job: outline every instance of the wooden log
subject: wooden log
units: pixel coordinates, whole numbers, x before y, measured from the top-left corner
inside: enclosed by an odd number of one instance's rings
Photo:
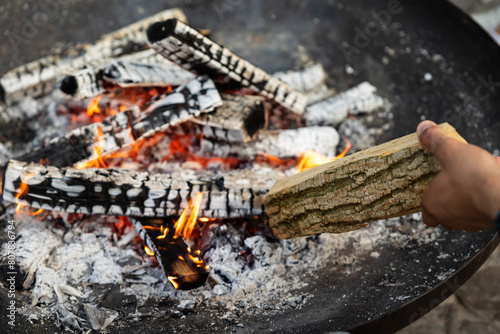
[[[188,290],[197,288],[204,284],[208,277],[208,266],[195,251],[189,247],[182,236],[175,237],[175,229],[171,219],[130,218],[130,220],[149,249],[153,252],[155,257],[168,278],[175,288],[181,290]],[[163,232],[167,229],[167,233]]]
[[[129,145],[138,140],[151,136],[168,128],[191,119],[203,113],[210,112],[216,107],[221,105],[222,101],[212,81],[205,77],[199,77],[160,98],[144,111],[141,112],[138,108],[131,109],[106,118],[100,123],[94,123],[74,130],[62,137],[55,138],[47,145],[36,149],[32,151],[15,157],[19,160],[31,162],[38,162],[42,159],[47,159],[52,166],[62,167],[93,160],[97,158],[95,147],[100,147],[101,155],[109,154]]]
[[[310,150],[314,150],[319,153],[331,157],[335,156],[336,152],[336,148],[339,142],[339,136],[334,127],[306,127],[297,129],[265,131],[260,133],[255,140],[245,143],[232,143],[215,141],[204,138],[201,141],[199,151],[195,154],[208,157],[236,157],[245,160],[253,160],[261,152],[283,159],[288,158],[295,158],[301,153]]]
[[[224,173],[208,171],[197,174],[187,171],[167,175],[128,171],[121,169],[90,169],[60,168],[10,160],[5,170],[3,186],[3,196],[4,200],[37,208],[74,213],[109,215],[123,215],[133,217],[158,217],[179,216],[190,200],[200,192],[205,194],[201,203],[200,216],[218,218],[234,218],[264,214],[263,198],[276,181],[285,175],[281,172],[265,168],[257,170],[240,170]],[[28,189],[22,189],[23,180]]]
[[[226,76],[243,86],[248,87],[273,100],[290,110],[298,114],[303,114],[307,102],[307,98],[284,83],[270,75],[263,70],[242,59],[227,49],[215,43],[194,29],[176,19],[171,19],[166,21],[153,24],[147,30],[148,39],[153,49],[168,59],[197,74],[220,75]]]
[[[308,106],[304,116],[307,126],[318,125],[326,125],[337,126],[346,119],[349,114],[354,115],[371,112],[383,106],[384,100],[375,94],[376,88],[367,82],[364,82],[344,92]]]
[[[60,89],[65,93],[71,95],[76,99],[82,99],[89,98],[121,88],[147,86],[151,87],[156,86],[179,86],[193,79],[194,75],[162,57],[151,50],[146,50],[132,55],[128,55],[114,59],[100,66],[87,68],[80,70],[73,75],[66,76],[61,82]]]
[[[427,185],[440,170],[439,164],[434,157],[420,146],[416,134],[412,134],[306,171],[285,179],[278,181],[265,198],[266,211],[270,218],[269,222],[278,238],[290,238],[326,232],[339,233],[350,231],[366,226],[368,222],[419,212],[421,208],[421,196]],[[448,123],[440,124],[446,135],[464,142],[466,142]]]
[[[213,113],[202,115],[193,119],[192,122],[201,126],[201,132],[204,138],[222,140],[229,143],[241,143],[250,141],[255,135],[267,127],[267,116],[265,104],[263,98],[258,96],[250,96],[222,94],[223,105],[219,107]]]
[[[301,70],[296,70],[279,72],[273,73],[273,76],[287,84],[292,88],[300,92],[305,93],[313,91],[317,89],[323,85],[326,79],[326,74],[322,65],[318,63],[315,63],[308,66]]]
[[[156,21],[177,18],[183,21],[188,21],[181,9],[175,9],[166,10],[106,35],[91,45],[79,45],[68,52],[68,56],[51,55],[21,66],[8,72],[0,78],[0,101],[8,105],[13,105],[28,96],[35,97],[46,95],[52,91],[57,81],[63,78],[63,74],[67,72],[72,73],[90,64],[102,63],[112,57],[116,57],[143,49],[147,46],[147,38],[144,32],[147,27]]]

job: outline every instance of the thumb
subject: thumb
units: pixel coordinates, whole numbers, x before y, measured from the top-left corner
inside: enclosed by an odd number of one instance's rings
[[[437,159],[443,167],[443,166],[453,153],[453,145],[452,143],[454,140],[445,135],[442,129],[435,123],[431,121],[423,121],[418,125],[417,130],[417,135],[420,142],[421,146],[432,153]]]

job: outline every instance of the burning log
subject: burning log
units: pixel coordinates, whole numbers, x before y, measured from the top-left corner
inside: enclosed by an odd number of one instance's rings
[[[3,196],[4,200],[37,208],[74,213],[109,215],[122,215],[134,217],[163,217],[180,215],[183,208],[187,207],[190,198],[194,198],[199,191],[207,193],[201,204],[200,213],[203,217],[224,218],[241,217],[264,214],[263,198],[275,181],[284,176],[282,172],[267,169],[253,170],[239,170],[221,174],[209,171],[198,175],[186,173],[169,175],[157,174],[153,175],[143,172],[136,172],[119,169],[92,169],[60,168],[10,160],[6,168],[3,185]]]
[[[223,103],[212,81],[205,77],[198,77],[155,102],[149,108],[142,112],[136,108],[128,110],[107,118],[100,123],[95,123],[73,130],[63,137],[55,138],[47,145],[26,154],[17,157],[17,159],[25,161],[38,162],[42,159],[48,159],[52,166],[63,167],[99,159],[101,155],[110,154],[138,140],[145,138],[170,127],[193,118],[203,113],[211,111]]]
[[[225,142],[212,141],[204,138],[201,141],[199,155],[203,156],[224,157],[236,157],[245,160],[252,160],[261,152],[283,159],[286,158],[295,158],[299,153],[312,150],[329,157],[335,156],[337,146],[339,142],[339,136],[334,127],[307,127],[303,128],[275,131],[271,131],[261,132],[256,140],[246,143],[238,143],[234,144]]]
[[[125,56],[112,60],[108,64],[94,68],[88,68],[78,71],[75,75],[67,76],[62,82],[60,87],[63,92],[72,96],[77,99],[91,98],[117,88],[144,86],[178,86],[191,80],[195,77],[189,72],[176,65],[157,54],[152,50],[147,50],[131,55]]]
[[[172,18],[176,18],[183,21],[188,21],[181,9],[169,9],[125,27],[119,30],[104,36],[92,45],[80,45],[70,51],[73,57],[62,58],[58,56],[48,56],[19,67],[6,73],[0,80],[0,101],[8,105],[14,104],[29,96],[34,97],[42,96],[51,92],[60,75],[66,72],[71,72],[93,63],[100,63],[112,57],[117,57],[127,53],[138,51],[145,48],[147,41],[144,31],[148,26],[155,22]]]
[[[271,225],[276,235],[281,238],[290,238],[326,232],[339,233],[350,231],[364,227],[367,222],[415,213],[421,211],[421,196],[427,185],[440,170],[438,161],[420,146],[416,134],[412,134],[306,171],[277,182],[266,197],[265,202]],[[440,125],[448,136],[466,142],[448,123]]]
[[[153,24],[147,30],[148,39],[153,49],[164,57],[197,74],[224,75],[235,81],[243,86],[248,87],[275,101],[290,110],[298,114],[303,114],[308,99],[302,94],[294,90],[284,83],[257,67],[242,59],[227,49],[215,43],[194,29],[176,19],[171,19],[166,21]]]
[[[357,115],[361,113],[366,113],[374,111],[384,105],[384,99],[374,94],[377,89],[367,82],[363,82],[357,86],[337,95],[311,105],[307,109],[304,115],[307,126],[318,125],[329,125],[336,126],[346,119],[348,114]]]
[[[317,63],[315,63],[299,71],[293,71],[277,72],[273,74],[273,76],[285,83],[289,85],[291,88],[303,93],[310,92],[316,90],[323,85],[326,79],[326,74],[322,65]]]
[[[193,250],[188,246],[184,238],[176,233],[176,229],[173,223],[162,219],[136,219],[132,218],[130,220],[145,243],[147,248],[152,252],[165,273],[168,279],[176,289],[183,290],[187,290],[194,289],[204,284],[208,276],[208,267],[200,257],[200,253]]]
[[[236,143],[246,142],[250,140],[260,131],[267,127],[267,115],[263,97],[222,94],[223,105],[216,108],[214,113],[203,115],[192,120],[192,122],[201,125],[204,138],[223,140],[227,142]]]

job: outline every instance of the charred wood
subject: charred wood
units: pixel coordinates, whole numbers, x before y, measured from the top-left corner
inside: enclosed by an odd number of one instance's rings
[[[180,9],[169,9],[125,27],[112,33],[105,35],[92,45],[80,45],[70,52],[71,56],[66,57],[56,56],[48,56],[19,67],[8,72],[0,79],[0,100],[7,105],[12,105],[29,96],[34,97],[42,96],[51,92],[55,84],[65,72],[75,72],[75,69],[80,69],[91,64],[100,63],[112,57],[117,57],[131,52],[135,52],[145,48],[148,42],[145,33],[145,28],[157,21],[175,18],[186,21],[186,17]]]
[[[304,151],[313,150],[329,157],[335,156],[337,146],[339,142],[339,136],[334,127],[307,127],[303,128],[275,131],[271,131],[261,132],[256,140],[245,143],[231,143],[214,141],[203,138],[201,141],[199,155],[203,156],[224,157],[236,157],[245,160],[253,160],[261,152],[280,158],[294,158]]]
[[[305,93],[313,91],[317,89],[323,85],[326,79],[326,74],[321,64],[316,63],[308,66],[302,70],[294,71],[277,72],[273,74],[273,76],[287,84],[292,88],[297,91]]]
[[[3,200],[42,209],[76,213],[106,215],[122,215],[134,217],[158,217],[179,216],[190,200],[200,192],[205,194],[201,203],[200,216],[212,218],[229,218],[251,216],[264,214],[263,200],[265,195],[276,181],[284,176],[282,172],[269,169],[249,170],[239,170],[221,174],[209,171],[199,174],[185,172],[168,175],[129,171],[121,169],[92,169],[60,168],[10,160],[5,170],[3,186]]]
[[[156,23],[148,28],[147,35],[152,48],[164,57],[197,74],[207,74],[213,76],[222,75],[230,78],[243,86],[248,87],[273,100],[290,110],[298,114],[303,114],[308,99],[302,94],[296,91],[286,84],[245,60],[239,57],[227,49],[210,40],[194,29],[176,19],[171,19],[166,21]]]
[[[367,82],[364,82],[342,93],[311,105],[307,107],[304,117],[308,126],[317,125],[329,125],[336,126],[346,119],[349,114],[356,115],[363,113],[373,112],[384,105],[384,99],[374,94],[377,89]]]
[[[95,151],[96,146],[100,147],[102,156],[116,151],[136,141],[162,131],[170,127],[191,119],[203,113],[209,112],[222,103],[221,99],[212,81],[205,77],[198,77],[158,100],[145,110],[141,112],[138,108],[128,110],[107,118],[100,123],[95,123],[73,130],[64,136],[53,139],[49,144],[17,157],[18,160],[34,162],[38,162],[42,159],[47,159],[51,165],[59,167],[70,166],[79,163],[96,159],[98,156]]]
[[[174,225],[170,219],[159,219],[131,218],[130,220],[147,246],[152,252],[168,278],[175,288],[181,290],[188,290],[197,288],[204,284],[208,277],[208,267],[196,252],[190,248],[182,236],[176,237]]]
[[[256,134],[267,127],[267,116],[264,99],[258,96],[249,96],[222,94],[223,105],[216,108],[215,112],[203,115],[192,120],[192,122],[201,125],[201,132],[205,138],[220,140],[234,143],[238,143],[250,141]]]
[[[103,65],[96,68],[87,68],[79,71],[73,75],[65,77],[60,86],[61,90],[77,99],[91,98],[118,88],[144,86],[178,86],[194,79],[194,75],[157,54],[152,50],[147,50],[131,55],[129,55],[114,59]]]

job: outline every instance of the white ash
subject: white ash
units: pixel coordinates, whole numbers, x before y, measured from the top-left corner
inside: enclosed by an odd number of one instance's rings
[[[103,329],[110,325],[110,319],[120,318],[114,311],[97,305],[97,296],[92,284],[119,284],[121,293],[137,297],[137,306],[160,302],[166,298],[178,301],[176,308],[181,311],[205,307],[217,308],[224,311],[227,320],[236,322],[240,314],[271,314],[287,308],[301,308],[311,295],[295,292],[307,285],[307,277],[325,266],[351,266],[353,270],[357,270],[356,258],[366,253],[376,259],[375,247],[381,243],[388,243],[403,248],[410,242],[426,243],[433,242],[440,236],[441,231],[416,223],[421,221],[420,214],[371,223],[368,228],[345,234],[329,234],[286,240],[269,239],[261,235],[246,237],[245,233],[230,223],[213,224],[211,245],[205,255],[211,269],[208,283],[198,289],[189,291],[179,291],[172,288],[159,267],[151,267],[151,257],[137,254],[130,243],[122,249],[109,240],[112,234],[110,225],[97,220],[88,222],[79,226],[70,226],[64,236],[49,223],[29,219],[21,220],[17,228],[20,237],[18,243],[19,265],[29,271],[33,270],[29,265],[37,263],[34,287],[28,290],[30,305],[20,310],[21,314],[38,314],[43,318],[57,312],[60,323],[67,327],[85,329]],[[139,317],[143,315],[134,307],[126,317]],[[340,254],[348,245],[352,245],[353,252],[348,255]],[[249,255],[241,255],[244,250],[249,250]],[[79,311],[85,309],[85,318]],[[34,311],[44,304],[41,311]],[[2,255],[6,255],[4,247]]]

